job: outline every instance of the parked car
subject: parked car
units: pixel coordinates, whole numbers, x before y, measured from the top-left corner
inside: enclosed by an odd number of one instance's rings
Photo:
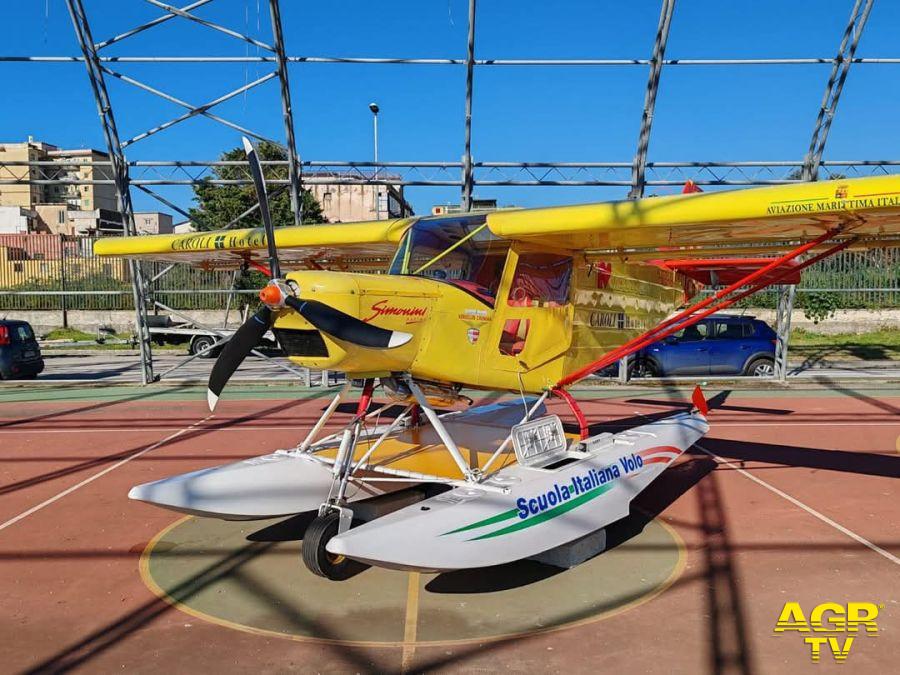
[[[152,315],[147,317],[148,327],[152,340],[159,345],[170,344],[188,344],[188,352],[193,355],[197,355],[202,358],[216,358],[222,351],[222,346],[210,348],[224,336],[230,337],[235,333],[236,328],[213,328],[199,327],[185,320],[174,320],[168,315]],[[263,336],[256,349],[271,350],[277,350],[279,346],[271,329]]]
[[[26,321],[0,320],[0,380],[15,379],[27,379],[36,377],[44,368],[44,363],[40,349],[31,326]]]
[[[643,349],[637,353],[631,377],[676,376],[712,376],[743,375],[764,377],[774,375],[775,348],[777,340],[775,331],[763,321],[750,316],[716,315],[703,320]]]

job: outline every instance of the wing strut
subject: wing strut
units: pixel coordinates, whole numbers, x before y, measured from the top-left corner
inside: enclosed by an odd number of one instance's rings
[[[830,230],[811,241],[797,247],[766,265],[748,274],[725,288],[685,309],[646,332],[632,339],[593,362],[563,378],[552,390],[558,391],[619,360],[636,352],[650,344],[658,341],[681,329],[695,324],[716,311],[723,310],[744,298],[772,285],[776,284],[817,262],[838,252],[854,243],[858,238],[852,238],[831,246],[824,251],[796,265],[787,265],[790,261],[833,237],[839,230]],[[748,289],[735,293],[739,289],[749,285]]]
[[[562,388],[553,388],[552,394],[564,399],[569,406],[571,411],[575,417],[579,427],[579,432],[581,440],[588,438],[589,434],[589,425],[583,412],[574,398],[569,392]]]

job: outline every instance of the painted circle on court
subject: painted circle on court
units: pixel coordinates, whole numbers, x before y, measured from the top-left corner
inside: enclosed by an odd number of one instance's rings
[[[314,576],[301,563],[298,539],[308,521],[299,516],[285,520],[230,522],[188,516],[164,530],[148,544],[141,559],[141,574],[152,591],[190,615],[239,630],[291,639],[391,646],[413,641],[422,645],[502,639],[592,622],[620,613],[656,596],[682,573],[685,547],[679,536],[668,526],[655,519],[647,522],[637,534],[607,530],[611,549],[567,571],[526,560],[496,567],[436,574],[419,574],[372,567],[346,581],[334,582]]]

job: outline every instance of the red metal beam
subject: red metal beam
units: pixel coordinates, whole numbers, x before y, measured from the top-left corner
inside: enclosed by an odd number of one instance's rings
[[[562,398],[567,402],[579,425],[579,433],[582,440],[587,438],[589,434],[589,426],[585,415],[572,395],[564,389],[558,388],[553,388],[552,393]]]
[[[258,262],[251,259],[247,259],[246,261],[249,266],[261,272],[267,276],[271,278],[272,274],[268,266]]]
[[[665,259],[651,262],[655,265],[667,270],[679,272],[692,279],[706,285],[730,284],[740,279],[750,271],[754,270],[773,261],[773,258],[713,258],[709,259]],[[799,283],[800,279],[799,271],[794,273],[789,280],[785,280],[784,283],[793,284]],[[784,264],[791,266],[795,265],[794,260]]]
[[[375,378],[367,378],[364,382],[364,386],[357,406],[356,417],[357,420],[362,420],[369,408],[372,398],[374,386]]]

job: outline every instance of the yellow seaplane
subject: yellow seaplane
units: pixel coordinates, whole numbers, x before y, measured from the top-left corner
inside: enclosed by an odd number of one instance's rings
[[[237,463],[176,476],[132,488],[131,498],[190,514],[231,519],[267,518],[318,510],[303,536],[302,558],[312,572],[333,579],[347,578],[367,564],[403,569],[442,570],[489,566],[542,555],[594,535],[629,513],[630,502],[708,430],[706,401],[696,389],[691,410],[614,434],[594,434],[568,388],[580,380],[772,284],[795,284],[804,268],[841,250],[900,245],[900,176],[884,176],[548,208],[510,210],[359,223],[272,228],[261,167],[252,144],[244,138],[264,228],[102,239],[94,245],[97,255],[186,262],[208,269],[258,268],[272,276],[260,293],[261,306],[225,345],[210,375],[208,401],[212,410],[232,374],[270,328],[290,361],[305,367],[343,371],[349,379],[299,445]],[[470,407],[465,389],[513,392],[513,401]],[[356,399],[356,414],[334,433],[325,430],[340,403]],[[577,424],[568,429],[544,404],[553,395],[566,401]],[[375,386],[382,388],[384,404],[372,407]],[[704,284],[718,290],[698,297]],[[352,381],[363,383],[355,396]]]

